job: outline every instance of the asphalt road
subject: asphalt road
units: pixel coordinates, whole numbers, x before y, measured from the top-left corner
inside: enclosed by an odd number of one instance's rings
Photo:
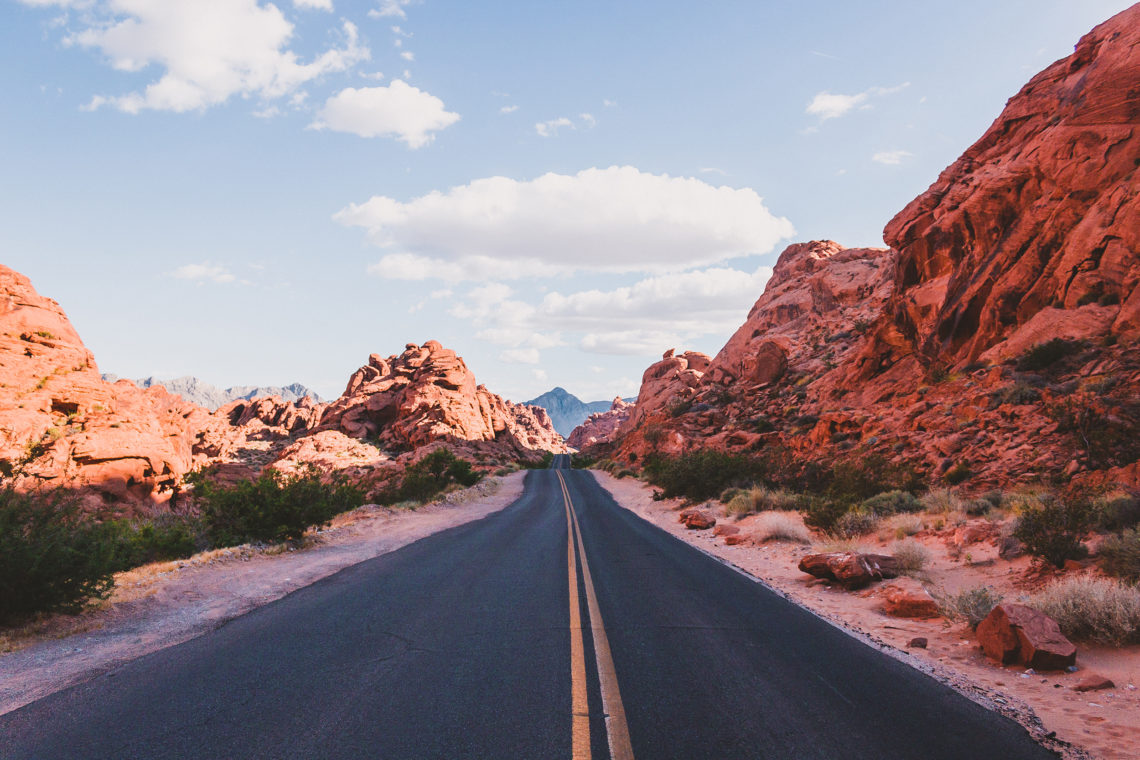
[[[105,758],[500,758],[507,760],[562,758],[828,758],[1017,760],[1055,757],[1031,741],[1024,729],[828,625],[747,578],[621,509],[587,472],[568,470],[562,457],[553,470],[529,472],[523,497],[503,511],[347,569],[193,640],[148,656],[0,717],[0,759]]]

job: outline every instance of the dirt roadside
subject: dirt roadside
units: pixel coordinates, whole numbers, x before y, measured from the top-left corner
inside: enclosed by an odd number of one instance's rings
[[[808,545],[778,542],[729,546],[711,530],[690,531],[678,521],[679,500],[653,501],[651,487],[631,477],[620,479],[596,469],[593,474],[621,506],[682,540],[732,566],[831,623],[859,637],[868,644],[939,679],[978,703],[1017,720],[1045,745],[1067,757],[1124,760],[1140,756],[1140,646],[1117,648],[1078,644],[1078,673],[1034,673],[1018,666],[997,667],[982,654],[968,626],[940,619],[920,620],[892,617],[882,611],[881,585],[859,592],[848,592],[830,587],[797,570],[799,558],[813,551]],[[934,557],[929,576],[932,585],[953,590],[983,583],[1005,591],[1011,601],[1016,595],[1013,584],[1027,563],[981,562],[971,567],[949,557],[944,546],[934,541],[926,545]],[[1117,685],[1113,690],[1079,693],[1072,688],[1091,673],[1107,676]],[[916,636],[928,639],[927,649],[906,647]],[[731,523],[747,533],[755,516]],[[869,550],[886,551],[872,541]]]
[[[499,478],[493,478],[417,510],[397,510],[369,505],[337,517],[330,526],[314,535],[314,546],[299,551],[259,550],[246,546],[202,553],[186,560],[155,564],[116,575],[116,589],[108,600],[77,616],[57,615],[36,628],[36,634],[14,642],[18,648],[0,656],[0,715],[105,672],[136,658],[185,641],[219,627],[223,623],[354,564],[388,553],[432,534],[488,516],[512,503],[522,494],[525,470]]]

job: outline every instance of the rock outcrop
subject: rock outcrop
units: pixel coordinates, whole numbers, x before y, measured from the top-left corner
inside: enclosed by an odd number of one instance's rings
[[[137,379],[133,381],[138,387],[144,389],[156,386],[163,386],[168,392],[181,396],[184,400],[213,411],[234,401],[278,397],[287,402],[300,400],[306,397],[319,404],[322,400],[316,392],[298,383],[281,386],[233,386],[223,389],[192,376],[185,376],[166,380],[162,380],[155,377]],[[117,382],[120,378],[114,375],[103,374],[103,379],[112,383]]]
[[[111,384],[103,381],[95,362],[58,303],[37,293],[27,277],[0,265],[0,458],[14,465],[34,446],[44,453],[25,470],[28,477],[82,490],[95,505],[132,499],[167,500],[184,474],[193,468],[195,429],[204,424],[209,414],[160,388],[141,390],[126,380]]]
[[[471,442],[494,442],[501,448],[523,456],[544,451],[565,452],[565,444],[553,428],[549,417],[543,408],[512,404],[478,384],[462,359],[453,350],[443,348],[437,341],[429,341],[422,346],[408,344],[402,354],[385,358],[372,354],[368,363],[352,375],[342,396],[329,404],[321,416],[320,430],[337,430],[352,438],[374,440],[380,447],[396,451],[406,451],[443,439]]]
[[[569,447],[574,449],[583,450],[613,441],[621,427],[631,414],[635,404],[616,397],[608,410],[592,414],[580,425],[573,430],[566,442]]]
[[[808,555],[802,558],[797,567],[802,571],[814,577],[833,582],[848,590],[857,590],[879,580],[896,578],[899,574],[899,563],[894,557],[886,555],[868,554],[853,552],[832,552]]]
[[[637,405],[606,454],[634,465],[651,452],[673,454],[705,447],[767,456],[785,472],[810,465],[878,458],[901,465],[933,482],[961,483],[974,490],[1048,478],[1140,488],[1140,189],[1140,8],[1134,6],[1084,36],[1071,56],[1048,67],[1015,96],[985,135],[885,227],[890,249],[845,249],[829,240],[790,246],[780,257],[772,277],[743,325],[709,364],[692,368],[672,354],[647,370]]]

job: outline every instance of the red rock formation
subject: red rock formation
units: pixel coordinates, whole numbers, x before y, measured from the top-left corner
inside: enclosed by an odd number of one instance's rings
[[[103,382],[95,362],[57,302],[39,295],[26,277],[0,265],[0,458],[12,462],[20,460],[29,444],[41,444],[47,452],[28,469],[29,476],[81,489],[96,499],[166,499],[193,463],[194,427],[205,420],[209,413],[158,388],[142,391],[126,380],[113,384]]]
[[[999,360],[1053,337],[1100,339],[1111,334],[1128,341],[1140,337],[1140,127],[1140,6],[1134,6],[1082,37],[1073,54],[1040,72],[1013,98],[985,135],[886,226],[885,239],[899,254],[896,288],[871,350],[862,359],[871,373],[917,352],[922,361],[957,367],[981,358]]]
[[[1059,626],[1053,619],[1034,609],[1018,604],[1003,604],[997,606],[978,626],[976,631],[979,642],[987,655],[1002,664],[1019,663],[1040,670],[1061,670],[1075,664],[1076,648],[1061,632]]]
[[[809,555],[802,558],[798,565],[799,570],[813,576],[837,583],[848,590],[855,590],[866,586],[877,580],[896,578],[899,573],[897,560],[892,556],[851,552],[832,552]]]
[[[583,423],[574,429],[566,442],[570,448],[581,450],[602,444],[607,444],[614,440],[620,428],[627,420],[635,407],[634,403],[627,402],[617,396],[609,410],[590,415]]]
[[[1073,55],[1048,67],[1013,98],[986,135],[886,227],[887,250],[846,251],[830,241],[792,246],[782,254],[769,283],[747,320],[701,375],[684,384],[665,382],[672,367],[660,362],[646,373],[647,389],[613,447],[613,457],[634,463],[650,452],[675,453],[705,446],[737,451],[768,451],[790,463],[880,456],[906,465],[935,481],[945,477],[977,490],[1045,477],[1140,488],[1140,236],[1140,12],[1136,5],[1085,35]],[[1059,356],[1031,361],[1030,350],[1056,338]]]
[[[546,411],[538,407],[512,404],[477,384],[473,375],[459,356],[434,340],[422,345],[408,344],[403,354],[385,359],[375,354],[350,379],[344,394],[325,409],[320,422],[321,430],[339,430],[349,437],[374,439],[382,447],[398,451],[413,449],[443,439],[472,442],[496,442],[500,449],[523,455],[546,451],[565,452],[564,442],[554,430]]]
[[[897,617],[919,619],[939,618],[940,614],[936,601],[920,582],[912,579],[900,579],[883,590],[883,608],[887,614]]]

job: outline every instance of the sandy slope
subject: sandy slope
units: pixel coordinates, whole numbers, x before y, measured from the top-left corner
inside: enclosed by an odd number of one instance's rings
[[[606,473],[594,470],[595,476],[622,506],[685,541],[732,564],[819,615],[873,641],[893,655],[931,673],[980,702],[1020,720],[1038,737],[1049,732],[1100,759],[1140,758],[1140,646],[1118,648],[1078,644],[1078,673],[1027,674],[1022,667],[998,667],[983,656],[968,626],[941,620],[910,620],[888,616],[880,609],[879,587],[853,593],[830,588],[796,569],[800,558],[813,550],[809,547],[785,542],[728,546],[710,530],[690,531],[678,522],[679,500],[652,501],[650,487],[634,478],[617,479]],[[971,547],[973,564],[952,559],[942,541],[924,541],[935,557],[928,574],[928,586],[952,590],[980,584],[991,585],[1014,601],[1028,565],[1027,559],[1010,563],[996,560],[996,551],[987,546]],[[1112,678],[1117,689],[1081,694],[1071,688],[1092,672]],[[906,649],[907,644],[913,637],[927,637],[928,649]],[[891,544],[869,536],[867,548],[885,552]],[[754,516],[733,523],[747,533]],[[1074,748],[1065,753],[1073,757],[1089,756]]]
[[[215,628],[229,620],[356,563],[387,553],[434,533],[484,517],[509,505],[522,494],[525,470],[489,480],[438,503],[413,511],[367,506],[341,516],[316,537],[317,545],[302,551],[271,554],[244,547],[203,553],[185,561],[155,564],[116,576],[116,589],[109,602],[76,618],[59,616],[26,647],[0,657],[0,714],[102,673],[132,659],[187,640]]]

